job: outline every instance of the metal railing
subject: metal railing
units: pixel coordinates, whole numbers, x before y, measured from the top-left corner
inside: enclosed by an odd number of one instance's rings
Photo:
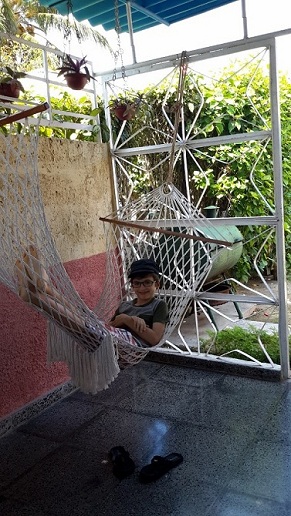
[[[23,46],[41,50],[42,54],[42,65],[41,76],[34,73],[27,73],[24,80],[30,79],[32,85],[36,90],[38,84],[45,85],[41,96],[50,106],[45,116],[42,120],[41,125],[47,127],[88,131],[92,131],[92,124],[88,122],[93,120],[93,125],[100,126],[99,116],[82,113],[81,111],[65,111],[52,108],[51,101],[52,97],[60,96],[64,92],[69,90],[74,94],[73,90],[70,89],[58,75],[58,71],[50,69],[49,64],[49,55],[53,55],[61,59],[64,53],[48,44],[44,45],[34,42],[26,40],[0,32],[0,38],[3,40],[12,41]],[[88,85],[83,89],[83,93],[92,101],[92,111],[97,107],[97,91],[94,79],[90,84],[90,88]],[[4,108],[9,108],[14,99],[1,95],[0,110]],[[88,66],[93,77],[94,75],[93,62],[88,60]],[[1,69],[6,66],[2,53],[0,64]],[[65,120],[64,117],[71,117],[71,121]],[[22,101],[21,98],[16,101],[21,105]],[[72,58],[81,58],[70,54]],[[32,118],[31,123],[34,123]]]

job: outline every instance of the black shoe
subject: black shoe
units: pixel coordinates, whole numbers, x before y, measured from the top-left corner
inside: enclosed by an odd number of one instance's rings
[[[117,446],[112,448],[109,452],[109,458],[113,464],[113,473],[117,478],[121,480],[134,473],[135,467],[135,463],[131,458],[128,452],[121,446]]]
[[[139,474],[139,481],[142,483],[149,483],[155,481],[167,473],[173,468],[179,465],[183,460],[182,455],[178,453],[172,453],[164,457],[158,456],[154,456],[149,465],[144,466],[141,470]]]

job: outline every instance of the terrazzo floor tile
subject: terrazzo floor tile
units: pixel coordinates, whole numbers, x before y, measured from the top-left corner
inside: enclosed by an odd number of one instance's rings
[[[116,379],[109,388],[94,395],[82,393],[81,391],[77,391],[63,400],[69,402],[75,400],[87,403],[98,404],[98,405],[103,404],[117,407],[120,399],[124,399],[128,396],[131,397],[137,386],[149,380],[157,375],[157,373],[165,367],[163,365],[150,362],[144,362],[138,364],[123,371],[121,371]]]
[[[40,509],[38,506],[31,504],[25,504],[12,500],[0,498],[0,510],[1,516],[49,516],[44,511],[44,509]]]
[[[250,496],[238,493],[234,491],[229,491],[222,497],[218,503],[218,506],[213,508],[212,516],[290,516],[291,512],[291,504],[282,504],[270,499],[256,496]]]
[[[69,435],[81,426],[94,417],[103,409],[102,405],[95,405],[85,404],[81,401],[73,400],[69,403],[64,400],[62,400],[46,410],[41,414],[27,423],[19,427],[20,432],[32,434],[52,440],[62,442],[66,441]]]
[[[99,454],[94,455],[91,451],[77,449],[67,446],[63,446],[46,457],[9,486],[1,490],[1,494],[6,499],[26,505],[30,504],[38,507],[46,513],[52,512],[57,515],[59,505],[66,503],[68,507],[73,506],[72,500],[77,496],[81,503],[87,503],[87,498],[91,502],[93,497],[96,502],[111,496],[112,489],[120,482],[112,475],[111,468],[101,460]],[[0,511],[2,516],[1,507],[0,503]]]
[[[168,365],[143,362],[133,368],[123,372],[109,389],[95,396],[74,392],[15,431],[0,439],[0,516],[158,516],[291,516],[291,443],[290,439],[291,405],[290,382],[271,382],[235,377],[231,375]],[[165,455],[172,452],[182,453],[185,461],[153,484],[143,485],[138,482],[138,474],[142,466],[149,463],[154,455]],[[109,448],[118,445],[125,446],[136,463],[136,470],[131,476],[121,481],[114,477],[108,455]]]
[[[55,449],[59,447],[59,443],[57,443],[33,436],[21,434],[20,432],[15,431],[0,439],[0,487],[5,486],[27,471]]]
[[[181,419],[185,421],[190,420],[196,420],[196,415],[201,399],[201,394],[198,388],[190,385],[184,385],[180,383],[165,381],[152,380],[141,386],[138,386],[132,396],[120,401],[119,406],[124,409],[173,420],[177,420]]]
[[[252,388],[239,387],[239,383],[235,384],[235,388],[230,388],[222,375],[221,380],[214,381],[212,390],[209,386],[201,387],[166,380],[152,379],[142,386],[138,386],[133,396],[120,401],[119,407],[133,411],[140,411],[155,416],[159,416],[173,420],[192,421],[198,424],[209,427],[228,427],[233,430],[238,430],[243,428],[246,433],[251,434],[263,425],[269,414],[278,403],[282,395],[281,389],[273,393],[264,388],[262,393],[259,388],[254,394],[255,386],[252,382]]]
[[[275,443],[258,440],[250,446],[247,452],[245,452],[245,457],[237,471],[229,483],[229,488],[233,489],[247,495],[258,496],[258,497],[267,498],[282,504],[291,503],[291,447],[283,443]]]
[[[191,385],[192,387],[196,387],[203,390],[205,389],[212,388],[214,383],[221,380],[225,378],[225,375],[222,373],[216,373],[204,371],[183,367],[164,367],[156,372],[155,379],[159,381],[165,380],[180,383],[184,385]]]
[[[248,440],[243,432],[230,432],[223,428],[220,430],[202,427],[191,424],[178,423],[170,428],[155,446],[153,452],[144,457],[145,463],[149,463],[153,455],[160,455],[164,456],[170,453],[175,452],[181,453],[184,457],[183,468],[183,474],[185,478],[190,478],[196,481],[210,482],[220,487],[227,486],[235,473],[248,447]]]
[[[291,434],[290,430],[291,426],[291,393],[287,391],[286,396],[283,396],[279,404],[275,408],[273,412],[266,423],[261,435],[262,440],[270,441],[274,442],[274,447],[278,441],[279,442],[291,445]]]
[[[282,386],[259,380],[254,381],[246,378],[246,383],[244,384],[245,379],[227,377],[223,377],[220,381],[214,382],[212,390],[205,390],[199,407],[197,407],[197,423],[208,426],[227,427],[231,430],[238,431],[243,429],[246,434],[251,435],[255,432],[264,427],[275,408],[280,402],[282,395]]]
[[[141,461],[145,454],[153,453],[159,442],[168,431],[171,426],[171,423],[161,418],[157,419],[147,416],[113,409],[110,409],[97,416],[86,425],[72,435],[69,440],[70,444],[79,448],[89,450],[106,458],[109,450],[115,446],[122,446],[128,451],[135,462]]]
[[[137,477],[128,479],[120,484],[115,490],[112,497],[100,506],[100,515],[105,516],[121,515],[124,516],[203,516],[210,515],[220,495],[220,490],[215,486],[190,479],[185,479],[183,473],[183,463],[179,466],[153,484],[144,485],[139,483]]]

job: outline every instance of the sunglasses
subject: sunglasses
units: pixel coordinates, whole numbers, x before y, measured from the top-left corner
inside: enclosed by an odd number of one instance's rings
[[[149,280],[139,281],[134,280],[131,284],[133,288],[138,288],[142,286],[147,287],[151,287],[155,282],[155,280]]]

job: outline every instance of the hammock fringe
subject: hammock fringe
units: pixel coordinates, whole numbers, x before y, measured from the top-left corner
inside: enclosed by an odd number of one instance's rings
[[[47,355],[48,363],[63,361],[67,363],[70,375],[73,383],[86,393],[94,394],[108,388],[111,383],[115,380],[120,371],[115,352],[112,336],[109,333],[96,351],[92,353],[86,352],[76,341],[50,320],[48,321],[47,344]]]

